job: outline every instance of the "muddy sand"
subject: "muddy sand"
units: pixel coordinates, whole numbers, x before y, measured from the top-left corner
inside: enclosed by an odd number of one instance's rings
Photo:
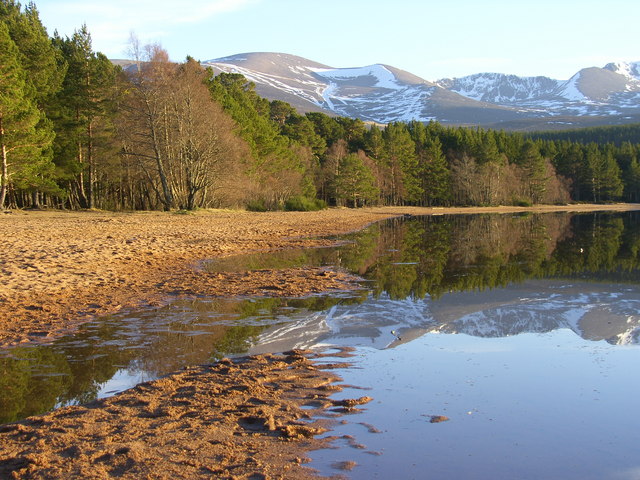
[[[623,210],[640,210],[640,205],[579,205],[567,207],[423,209],[411,207],[325,210],[320,212],[271,212],[215,211],[184,215],[173,213],[124,213],[39,211],[0,213],[0,346],[50,341],[98,315],[159,304],[170,298],[199,295],[228,296],[242,295],[302,296],[317,292],[358,288],[358,278],[345,272],[311,268],[216,274],[201,270],[201,260],[241,253],[274,251],[287,248],[331,245],[333,240],[319,237],[354,231],[381,219],[408,214]],[[67,408],[0,428],[0,478],[305,478],[313,473],[304,467],[304,451],[320,445],[313,437],[322,430],[303,430],[301,420],[312,412],[300,408],[312,399],[320,399],[315,405],[321,410],[334,406],[328,396],[338,378],[327,373],[307,355],[293,354],[286,356],[263,356],[188,369],[89,406]]]

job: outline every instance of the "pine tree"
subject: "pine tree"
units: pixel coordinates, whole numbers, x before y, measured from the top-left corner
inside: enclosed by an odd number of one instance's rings
[[[523,171],[525,186],[532,203],[540,203],[544,196],[547,186],[546,168],[545,161],[540,152],[536,144],[532,140],[527,140],[522,147],[519,156],[517,163]]]
[[[566,178],[571,182],[572,198],[577,201],[584,200],[588,200],[589,196],[587,191],[588,179],[584,171],[584,150],[582,146],[575,143],[563,142],[559,145],[558,154],[554,157],[553,164],[558,174]]]
[[[363,120],[344,117],[338,117],[336,120],[338,124],[342,127],[344,133],[342,138],[347,141],[350,151],[355,152],[363,148],[364,144],[364,137],[366,130],[365,124],[361,121]]]
[[[375,183],[375,179],[370,169],[365,165],[364,160],[360,155],[352,153],[342,158],[338,167],[338,172],[334,179],[334,190],[337,199],[350,202],[353,207],[362,206],[377,199],[378,191]]]
[[[22,13],[20,3],[10,0],[0,0],[0,19],[9,27],[9,33],[19,50],[19,59],[23,68],[27,74],[26,82],[28,90],[27,94],[33,96],[38,107],[45,110],[53,95],[59,90],[64,73],[58,61],[58,54],[51,44],[48,34],[39,17],[39,13],[33,3],[29,3]]]
[[[279,100],[275,100],[270,102],[270,119],[281,127],[285,125],[290,116],[296,114],[295,109],[289,104],[283,101]]]
[[[422,185],[423,194],[422,203],[427,206],[440,205],[447,205],[451,199],[451,175],[447,163],[446,158],[442,152],[442,144],[437,136],[433,139],[426,139],[422,151],[419,155],[420,159],[420,174]]]
[[[599,182],[598,186],[600,198],[603,201],[614,201],[620,198],[623,193],[623,183],[621,177],[621,171],[615,159],[612,150],[608,149],[602,156],[602,159],[598,173]]]
[[[314,125],[306,116],[299,115],[295,113],[290,114],[282,127],[282,134],[295,141],[301,145],[309,147],[317,158],[323,156],[327,148],[325,140],[315,132]]]
[[[624,193],[627,200],[633,202],[640,202],[640,164],[634,156],[629,165],[625,177]]]
[[[384,141],[381,130],[377,126],[373,125],[365,134],[364,139],[364,150],[368,156],[376,160],[382,159],[384,147]]]
[[[99,151],[96,140],[109,126],[113,111],[112,106],[116,75],[114,66],[103,54],[93,52],[90,34],[84,24],[71,38],[62,39],[56,36],[53,41],[61,55],[67,67],[62,87],[55,100],[55,114],[52,115],[56,123],[57,136],[56,140],[57,162],[64,167],[74,180],[72,195],[78,202],[82,208],[93,208],[95,203],[95,192]]]
[[[7,26],[0,21],[0,144],[1,160],[0,183],[0,209],[4,206],[9,186],[13,185],[19,188],[33,190],[46,187],[54,188],[50,181],[51,165],[47,156],[43,154],[43,149],[48,147],[52,139],[50,130],[36,127],[43,120],[43,116],[27,93],[26,73],[21,67],[19,50],[11,38]]]
[[[345,131],[341,124],[334,118],[322,113],[316,112],[310,112],[305,115],[314,125],[315,132],[324,139],[328,147],[332,145],[340,139],[345,139]]]
[[[384,144],[383,160],[390,171],[391,177],[390,182],[391,190],[389,194],[388,202],[393,205],[398,205],[406,202],[413,203],[418,203],[423,192],[418,177],[418,164],[415,152],[415,144],[406,126],[400,123],[393,123],[388,125],[382,133]]]

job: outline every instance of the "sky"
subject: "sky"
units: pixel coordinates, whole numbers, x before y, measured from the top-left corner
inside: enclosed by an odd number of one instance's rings
[[[188,55],[202,61],[247,52],[277,52],[297,55],[336,68],[357,67],[380,63],[403,69],[430,81],[482,72],[494,72],[528,76],[542,75],[565,81],[582,68],[596,66],[601,67],[612,61],[640,61],[640,38],[637,25],[640,14],[640,3],[636,0],[538,0],[534,1],[500,0],[213,0],[206,1],[188,0],[34,0],[41,19],[51,36],[57,30],[64,38],[86,23],[92,37],[93,48],[113,59],[128,58],[127,50],[132,31],[142,44],[158,43],[167,50],[172,60],[181,62]]]

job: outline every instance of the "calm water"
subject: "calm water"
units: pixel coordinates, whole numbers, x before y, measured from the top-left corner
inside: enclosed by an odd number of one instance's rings
[[[384,222],[352,236],[340,248],[282,252],[277,255],[235,257],[207,264],[212,271],[330,264],[359,274],[368,280],[362,292],[302,299],[203,299],[175,302],[161,309],[113,316],[88,324],[77,334],[40,347],[19,347],[0,352],[0,420],[6,422],[61,406],[107,396],[186,365],[208,362],[224,356],[333,345],[356,345],[355,367],[340,372],[346,383],[368,388],[373,400],[361,414],[353,415],[333,433],[352,435],[362,449],[345,442],[339,449],[314,452],[314,466],[327,475],[342,473],[331,466],[337,461],[355,460],[359,465],[346,474],[352,478],[394,478],[640,479],[640,456],[635,452],[640,433],[637,409],[640,392],[635,370],[640,363],[640,214],[596,214],[582,215],[561,214],[527,215],[438,216]],[[448,422],[429,423],[432,415],[446,415]],[[343,391],[341,397],[362,396],[362,390]]]

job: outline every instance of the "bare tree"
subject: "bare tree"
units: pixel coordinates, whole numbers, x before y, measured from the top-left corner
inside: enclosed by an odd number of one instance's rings
[[[248,150],[243,151],[240,140],[233,134],[233,122],[217,103],[212,100],[209,92],[203,81],[205,72],[198,63],[191,59],[177,69],[170,100],[173,127],[175,139],[170,147],[174,149],[172,171],[173,190],[177,196],[178,203],[181,208],[192,209],[198,206],[204,206],[208,201],[207,197],[222,187],[223,181],[241,161],[243,155],[248,155]]]
[[[139,166],[145,173],[153,189],[162,203],[165,210],[169,210],[175,206],[174,194],[169,179],[169,167],[170,155],[169,144],[171,140],[170,135],[167,100],[171,89],[171,81],[177,66],[169,62],[167,52],[157,45],[149,45],[145,47],[143,61],[138,57],[138,64],[130,79],[133,87],[123,105],[123,115],[120,132],[125,142],[124,153],[138,159]],[[135,52],[139,52],[138,46]]]
[[[144,61],[139,62],[131,77],[132,88],[125,106],[121,129],[125,154],[134,158],[165,210],[177,207],[190,210],[195,208],[219,204],[221,199],[216,196],[232,178],[241,178],[243,161],[249,154],[245,143],[234,134],[234,122],[212,98],[204,82],[206,73],[196,61],[190,59],[183,64],[175,64],[169,61],[166,51],[154,44],[144,48]],[[134,44],[133,51],[139,52],[140,48]]]

